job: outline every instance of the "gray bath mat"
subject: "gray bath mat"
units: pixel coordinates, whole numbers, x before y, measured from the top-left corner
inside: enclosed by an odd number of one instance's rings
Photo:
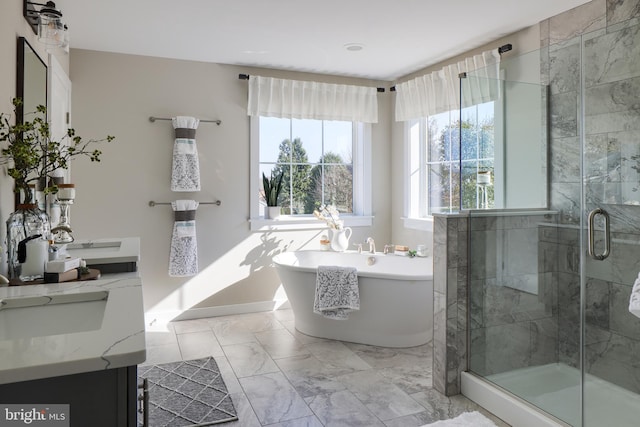
[[[149,398],[149,427],[205,426],[237,420],[237,413],[230,397],[215,360],[210,357],[208,358],[155,365],[142,366],[138,367],[138,377],[140,381],[144,378],[148,380]],[[142,426],[142,420],[140,416],[138,424]]]

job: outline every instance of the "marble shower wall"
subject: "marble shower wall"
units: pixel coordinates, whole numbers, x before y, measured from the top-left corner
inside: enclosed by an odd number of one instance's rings
[[[554,236],[549,240],[546,224],[555,225],[556,215],[548,213],[530,214],[501,214],[497,217],[494,212],[492,216],[471,216],[469,223],[470,234],[469,253],[469,271],[470,371],[484,376],[535,365],[555,363],[558,357],[557,269],[557,252]]]
[[[544,230],[550,245],[554,244],[558,253],[557,270],[551,275],[557,286],[557,313],[559,334],[558,361],[579,367],[580,276],[579,263],[580,256],[579,235],[581,186],[584,173],[586,212],[600,206],[610,213],[613,242],[610,257],[602,262],[586,257],[585,358],[587,372],[636,392],[640,392],[640,363],[635,356],[640,350],[640,320],[629,314],[627,310],[631,287],[640,269],[640,112],[640,37],[640,0],[595,0],[541,23],[541,81],[550,85],[550,208],[560,212],[560,227]],[[584,128],[584,171],[580,170],[581,158],[580,127]],[[602,248],[602,233],[597,233],[597,248]],[[598,222],[595,229],[603,227]]]

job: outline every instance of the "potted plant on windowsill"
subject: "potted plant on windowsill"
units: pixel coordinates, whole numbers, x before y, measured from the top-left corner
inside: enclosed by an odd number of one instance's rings
[[[265,212],[265,219],[277,219],[280,215],[280,207],[278,204],[278,199],[282,188],[282,184],[284,173],[281,173],[275,177],[272,172],[271,178],[267,178],[264,173],[262,174],[263,184],[264,198],[267,206]]]

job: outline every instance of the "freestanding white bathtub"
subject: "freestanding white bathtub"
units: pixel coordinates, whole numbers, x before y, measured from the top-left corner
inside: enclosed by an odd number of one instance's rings
[[[411,258],[402,256],[351,252],[307,251],[279,253],[273,260],[294,313],[296,329],[304,334],[319,337],[386,347],[410,347],[425,344],[433,338],[433,297],[432,258]],[[348,266],[357,268],[360,297],[360,310],[351,312],[347,320],[335,320],[313,313],[316,279],[316,270],[319,265]]]

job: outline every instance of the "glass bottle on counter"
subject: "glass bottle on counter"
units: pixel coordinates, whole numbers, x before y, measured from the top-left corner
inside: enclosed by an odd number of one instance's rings
[[[43,211],[38,208],[37,204],[20,204],[14,212],[10,214],[7,223],[7,250],[8,270],[9,278],[18,278],[21,273],[21,265],[18,260],[18,244],[23,240],[30,236],[37,234],[41,234],[45,236],[50,234],[50,225],[48,215]]]

